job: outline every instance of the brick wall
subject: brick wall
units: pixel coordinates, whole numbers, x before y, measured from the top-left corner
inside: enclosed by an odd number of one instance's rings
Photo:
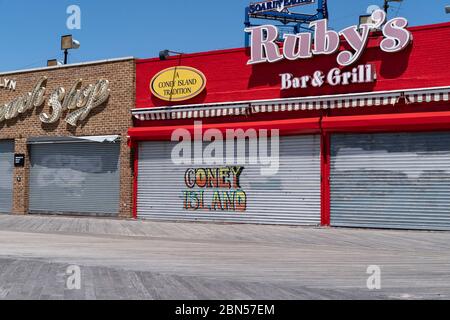
[[[18,81],[16,91],[10,91],[0,88],[0,106],[5,104],[31,91],[39,79],[44,76],[48,77],[45,96],[45,103],[40,107],[21,115],[17,118],[0,123],[0,140],[11,139],[15,140],[15,153],[26,153],[26,166],[22,168],[15,168],[14,179],[13,214],[28,214],[28,186],[30,167],[30,160],[27,145],[28,138],[32,137],[55,136],[83,136],[106,135],[118,135],[122,137],[120,159],[121,170],[120,174],[121,184],[120,207],[120,217],[129,219],[132,215],[132,168],[130,160],[130,150],[127,144],[127,131],[132,125],[132,118],[131,111],[135,102],[135,63],[133,59],[106,62],[55,68],[50,68],[26,72],[19,72],[12,74],[0,74],[0,80],[5,78]],[[109,80],[111,93],[109,100],[103,105],[91,111],[87,119],[79,123],[78,127],[71,127],[64,120],[68,111],[64,112],[60,120],[54,124],[43,124],[39,119],[39,115],[43,112],[49,112],[48,98],[52,91],[59,87],[64,87],[68,92],[77,79],[83,79],[82,86],[94,84],[101,79]]]

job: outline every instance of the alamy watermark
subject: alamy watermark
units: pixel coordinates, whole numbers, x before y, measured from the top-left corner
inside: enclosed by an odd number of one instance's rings
[[[227,129],[225,130],[213,129],[204,130],[202,121],[196,121],[193,133],[189,130],[180,128],[174,131],[172,135],[172,141],[179,143],[173,148],[171,156],[173,164],[178,165],[217,165],[224,166],[249,165],[261,165],[260,173],[264,176],[273,176],[278,173],[280,166],[280,137],[279,130],[274,129],[270,130],[264,129],[259,130],[253,129]]]
[[[69,30],[80,30],[81,28],[81,8],[77,5],[71,5],[67,8],[66,12],[69,16],[66,21],[66,25]]]
[[[69,290],[81,290],[81,284],[82,278],[81,269],[79,266],[75,265],[70,265],[66,270],[67,279],[66,282],[66,288]]]
[[[382,289],[381,278],[382,273],[381,272],[381,267],[376,265],[372,265],[367,268],[367,274],[371,276],[367,279],[367,288],[370,290],[380,290]]]

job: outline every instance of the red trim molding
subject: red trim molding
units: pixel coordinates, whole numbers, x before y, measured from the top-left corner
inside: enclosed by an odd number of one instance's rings
[[[223,133],[230,129],[238,129],[247,130],[252,129],[257,130],[279,130],[281,136],[307,134],[316,134],[320,133],[320,118],[315,117],[313,118],[294,119],[269,121],[247,122],[231,123],[209,124],[203,124],[202,127],[203,132],[212,129],[220,130]],[[173,133],[178,129],[184,129],[188,131],[193,135],[195,127],[193,123],[192,125],[178,126],[145,127],[130,128],[128,134],[133,141],[170,141]]]

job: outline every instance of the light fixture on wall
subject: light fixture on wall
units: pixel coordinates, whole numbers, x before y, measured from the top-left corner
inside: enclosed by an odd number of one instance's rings
[[[446,6],[445,9],[446,14],[450,14],[450,6]]]
[[[72,35],[66,35],[61,37],[61,50],[65,51],[64,52],[64,64],[65,66],[68,62],[68,50],[75,49],[79,49],[80,47],[80,42],[74,39]]]
[[[167,60],[170,56],[170,54],[176,54],[181,55],[185,53],[177,52],[169,50],[165,49],[167,50],[164,50],[160,51],[159,56],[160,60],[162,61]]]

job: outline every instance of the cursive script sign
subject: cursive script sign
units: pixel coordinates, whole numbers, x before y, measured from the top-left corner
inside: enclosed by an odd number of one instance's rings
[[[357,62],[362,55],[367,46],[371,30],[380,28],[383,35],[383,39],[379,45],[382,51],[389,53],[393,53],[398,52],[406,48],[411,42],[413,38],[411,33],[407,30],[408,22],[405,18],[394,18],[386,22],[387,16],[385,12],[381,10],[377,10],[372,13],[371,19],[373,23],[349,27],[337,32],[328,28],[328,20],[326,19],[311,22],[310,27],[314,29],[314,36],[308,32],[284,35],[284,45],[280,47],[277,41],[279,37],[278,28],[271,25],[260,26],[245,29],[245,31],[251,34],[251,58],[248,62],[248,66],[261,63],[273,63],[284,59],[291,60],[311,59],[315,56],[322,55],[329,55],[337,53],[341,47],[341,39],[344,38],[352,50],[343,50],[337,54],[337,63],[343,67],[349,66]]]
[[[100,80],[95,84],[90,84],[82,89],[82,79],[76,81],[68,92],[62,87],[55,89],[50,95],[48,103],[50,109],[49,113],[42,113],[39,117],[41,121],[46,124],[51,124],[57,122],[62,116],[63,112],[68,110],[69,112],[65,120],[70,126],[77,126],[78,122],[85,120],[92,110],[106,102],[110,96],[109,80]],[[0,123],[7,120],[13,119],[28,111],[43,105],[45,100],[44,96],[46,91],[47,77],[42,77],[36,84],[31,92],[19,97],[8,103],[0,107]]]

